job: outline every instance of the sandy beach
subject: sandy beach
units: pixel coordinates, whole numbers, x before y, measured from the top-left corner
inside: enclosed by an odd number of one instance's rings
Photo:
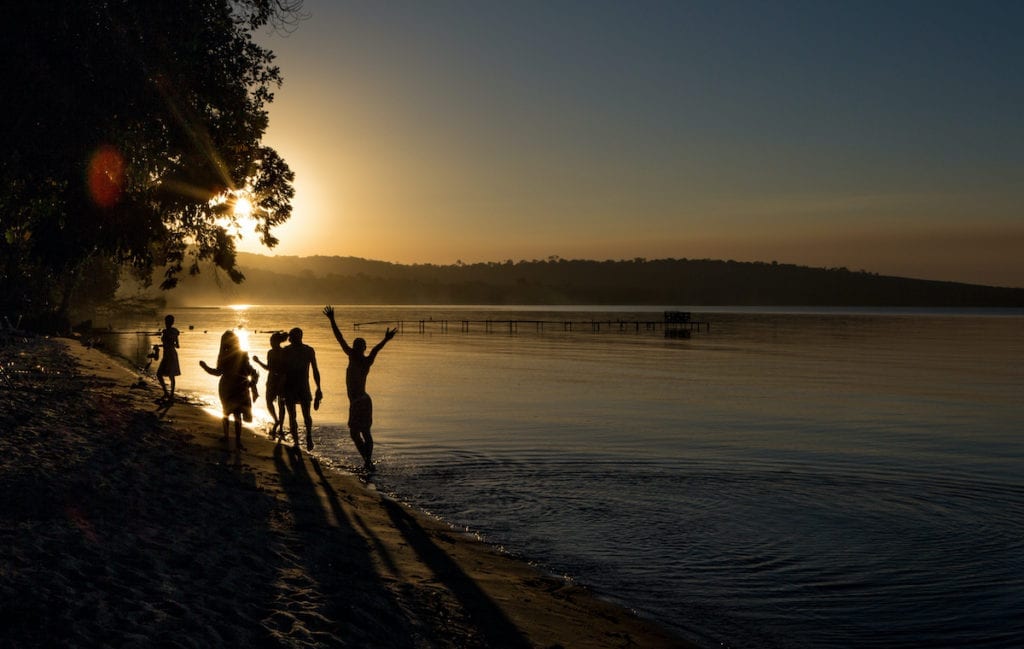
[[[0,565],[0,646],[337,647],[685,647],[689,645],[629,611],[596,598],[585,589],[548,576],[382,494],[352,475],[325,469],[314,457],[277,445],[251,430],[243,435],[244,451],[225,445],[219,420],[193,404],[158,405],[159,387],[106,354],[69,339],[31,338],[0,349],[0,534],[4,550]]]

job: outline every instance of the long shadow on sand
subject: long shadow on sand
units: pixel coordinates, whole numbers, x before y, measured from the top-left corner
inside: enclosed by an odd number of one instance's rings
[[[22,358],[27,369],[0,394],[0,548],[0,647],[79,646],[324,647],[342,646],[405,649],[409,647],[528,647],[523,635],[399,504],[384,499],[382,504],[402,536],[436,578],[433,586],[393,581],[399,572],[380,537],[343,504],[314,459],[278,446],[273,455],[273,467],[212,448],[202,448],[166,424],[167,410],[154,411],[145,394],[138,394],[109,379],[76,378],[73,364],[47,347]],[[454,598],[461,612],[453,612],[433,597]],[[30,367],[48,367],[46,375],[28,375]],[[280,490],[268,487],[268,481],[279,480]],[[213,422],[204,433],[220,432]]]
[[[343,520],[331,521],[301,457],[277,459],[288,501],[264,487],[269,476],[216,449],[198,447],[185,436],[164,425],[143,394],[137,394],[114,380],[76,377],[74,365],[51,346],[19,350],[16,380],[0,391],[0,617],[0,647],[110,646],[227,647],[307,647],[356,646],[394,648],[415,646],[409,626],[370,567],[367,545]]]
[[[347,643],[351,646],[404,648],[418,646],[409,623],[392,594],[383,584],[373,565],[366,540],[352,528],[333,489],[329,488],[326,480],[315,481],[309,466],[323,478],[315,459],[279,445],[274,451],[274,461],[284,489],[290,501],[290,510],[294,516],[294,536],[289,541],[302,568],[291,576],[290,588],[317,594],[305,601],[305,610],[293,612],[294,618],[311,633],[322,634],[325,646]]]
[[[399,503],[385,498],[381,502],[396,527],[410,546],[438,579],[444,584],[457,599],[487,646],[492,648],[527,649],[533,646],[486,593],[462,569],[445,551],[438,547],[418,522]]]

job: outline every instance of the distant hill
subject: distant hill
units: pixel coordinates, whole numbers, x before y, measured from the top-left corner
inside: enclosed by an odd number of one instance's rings
[[[226,301],[271,304],[583,304],[738,306],[877,306],[1024,307],[1024,289],[995,287],[884,276],[841,268],[818,268],[772,263],[677,259],[600,261],[559,259],[444,265],[419,264],[406,265],[348,257],[308,257],[266,256],[241,253],[238,265],[248,279],[238,286],[208,270],[187,279],[166,297],[174,304],[219,304]]]

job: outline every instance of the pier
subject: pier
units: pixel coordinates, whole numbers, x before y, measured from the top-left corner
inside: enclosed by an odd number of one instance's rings
[[[636,333],[647,332],[656,333],[661,332],[666,338],[688,338],[695,332],[710,332],[710,322],[693,320],[688,312],[666,312],[661,320],[621,319],[607,320],[490,319],[478,320],[419,319],[415,320],[379,321],[352,323],[355,331],[365,326],[381,326],[395,327],[403,334],[408,328],[422,334],[432,331],[443,333],[449,332],[452,324],[457,324],[460,332],[482,331],[488,333],[499,331],[515,334],[521,329],[542,333],[546,331],[581,332],[599,333],[604,332]]]

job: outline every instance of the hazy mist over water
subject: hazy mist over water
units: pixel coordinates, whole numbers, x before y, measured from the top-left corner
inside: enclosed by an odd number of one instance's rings
[[[405,320],[404,331],[380,354],[367,383],[375,404],[377,487],[556,573],[567,575],[705,645],[735,647],[1012,647],[1024,640],[1024,446],[1020,436],[1024,388],[1024,313],[984,311],[789,310],[727,309],[693,313],[712,327],[688,340],[665,339],[660,331],[522,326],[512,334],[502,320],[661,320],[660,308],[336,307],[344,335],[376,344],[388,323]],[[250,332],[249,349],[264,359],[270,331],[299,325],[317,351],[326,399],[314,416],[317,453],[342,469],[360,464],[345,427],[344,358],[319,307],[182,309],[174,312],[182,333],[180,389],[215,403],[216,380],[198,368],[198,360],[214,361],[221,332],[239,326]],[[123,353],[141,359],[156,336],[128,333],[115,336]],[[161,313],[149,322],[112,322],[117,331],[158,331]],[[477,322],[462,332],[461,320],[494,320],[490,332]]]

